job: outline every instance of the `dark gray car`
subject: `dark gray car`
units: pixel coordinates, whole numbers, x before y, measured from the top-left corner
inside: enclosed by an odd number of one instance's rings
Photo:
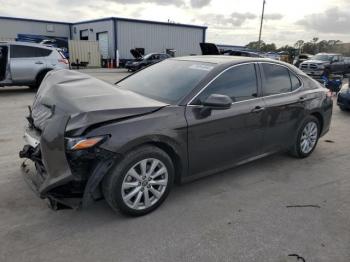
[[[26,145],[20,153],[20,157],[29,158],[35,163],[36,172],[32,173],[25,163],[25,176],[41,198],[48,198],[53,206],[58,209],[62,205],[74,207],[88,204],[93,200],[105,198],[111,207],[131,215],[141,215],[151,212],[164,201],[174,182],[181,183],[236,166],[279,151],[287,150],[296,157],[303,158],[309,156],[315,148],[319,138],[329,130],[332,112],[332,101],[324,87],[293,66],[280,62],[267,59],[244,58],[227,56],[195,56],[169,59],[147,68],[120,81],[114,86],[81,73],[63,70],[48,74],[38,92],[29,117],[29,124],[25,135]]]
[[[126,69],[127,67],[128,71],[136,71],[146,67],[164,60],[170,58],[170,55],[162,53],[151,53],[144,56],[136,57],[135,55],[135,58],[137,59],[126,62],[125,67]]]

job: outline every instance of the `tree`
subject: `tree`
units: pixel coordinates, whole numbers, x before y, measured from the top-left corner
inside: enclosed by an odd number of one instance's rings
[[[305,42],[302,40],[298,40],[294,45],[294,47],[298,50],[299,54],[302,53],[303,47]]]
[[[275,43],[271,43],[269,44],[265,44],[261,49],[261,51],[266,52],[276,51],[277,47],[276,47]]]
[[[258,50],[259,48],[259,41],[253,41],[249,43],[245,46],[248,48],[254,50]],[[261,49],[265,46],[265,42],[263,41],[261,41],[260,46]]]
[[[260,51],[265,52],[275,51],[277,48],[275,43],[270,43],[268,44],[263,41],[261,41],[260,46]],[[247,44],[246,47],[253,50],[259,50],[259,43],[258,41],[254,41]]]

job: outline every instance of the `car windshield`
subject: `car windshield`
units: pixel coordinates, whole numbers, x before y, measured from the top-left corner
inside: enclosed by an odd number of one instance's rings
[[[332,61],[333,56],[327,55],[317,55],[312,58],[316,60],[327,61]]]
[[[144,56],[143,55],[143,59],[147,59],[151,57],[153,54],[148,54]]]
[[[129,77],[117,83],[117,86],[122,89],[129,90],[142,95],[164,102],[171,104],[175,104],[191,92],[200,81],[214,68],[215,64],[192,61],[182,61],[169,59],[149,67],[148,67]]]

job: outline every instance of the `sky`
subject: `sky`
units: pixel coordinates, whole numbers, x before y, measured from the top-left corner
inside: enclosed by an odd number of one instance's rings
[[[23,17],[28,18],[72,22],[113,16],[130,18],[151,20],[167,22],[169,20],[176,23],[203,25],[208,26],[207,37],[206,41],[218,44],[245,45],[251,41],[257,41],[258,37],[263,0],[48,0],[0,0],[0,16]],[[267,43],[275,42],[278,47],[287,44],[292,45],[299,39],[308,41],[315,37],[328,40],[340,40],[344,42],[350,42],[350,0],[266,0],[265,15],[262,38]]]

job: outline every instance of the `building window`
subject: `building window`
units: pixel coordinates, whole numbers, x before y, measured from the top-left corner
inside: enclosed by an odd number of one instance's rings
[[[87,29],[85,30],[80,30],[80,40],[89,40],[89,33]]]
[[[54,25],[52,24],[47,24],[46,27],[46,31],[49,32],[54,32]]]

